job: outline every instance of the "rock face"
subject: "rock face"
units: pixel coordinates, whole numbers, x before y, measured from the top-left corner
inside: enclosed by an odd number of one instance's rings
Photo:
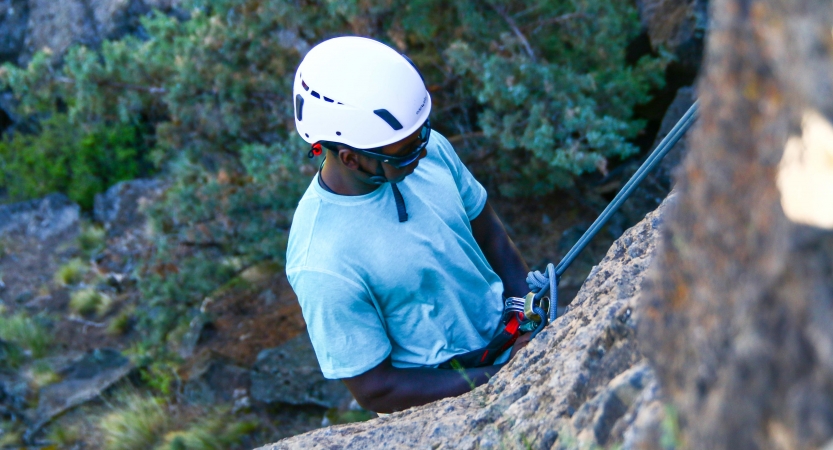
[[[262,449],[397,448],[446,448],[450,449],[501,448],[543,449],[616,444],[624,441],[641,443],[646,433],[656,429],[658,415],[643,414],[641,410],[649,407],[655,409],[658,392],[653,373],[638,350],[634,332],[640,300],[640,286],[645,270],[652,259],[667,201],[617,240],[602,262],[595,267],[565,314],[547,328],[488,383],[465,395],[440,401],[362,423],[325,428],[279,442]]]
[[[94,202],[94,217],[96,221],[102,223],[110,236],[119,236],[132,229],[141,229],[146,219],[141,210],[142,203],[155,200],[159,197],[164,189],[164,183],[158,179],[138,179],[117,183],[109,188],[105,193],[96,195]]]
[[[62,55],[70,45],[77,43],[97,47],[104,39],[114,39],[139,30],[139,18],[154,9],[159,9],[165,12],[184,15],[177,7],[180,0],[3,0],[0,3],[0,62],[24,62],[36,52],[45,48],[51,49],[55,55]]]
[[[36,239],[43,241],[66,232],[77,232],[79,219],[80,207],[72,202],[64,194],[52,194],[40,199],[0,206],[0,236],[22,236]]]
[[[821,219],[833,213],[833,201],[822,187],[833,182],[833,57],[833,10],[828,2],[814,0],[778,1],[715,0],[703,81],[699,85],[701,113],[678,188],[679,201],[669,220],[651,290],[639,329],[640,339],[665,393],[678,412],[683,441],[692,448],[715,449],[819,448],[828,445],[833,434],[833,261],[833,231]],[[790,196],[794,183],[803,183],[802,177],[784,180],[784,169],[795,164],[809,175],[822,174],[817,188],[803,189],[796,200]],[[792,200],[802,202],[808,215],[788,216]],[[817,155],[824,155],[811,167],[798,161],[813,161]],[[797,162],[786,157],[795,150]]]
[[[675,55],[679,64],[690,70],[699,68],[703,50],[703,42],[708,22],[708,0],[637,0],[637,5],[643,25],[646,29],[653,49],[657,49],[661,46],[670,51]]]
[[[82,356],[57,373],[62,377],[62,381],[47,386],[40,390],[38,407],[34,415],[37,421],[26,433],[34,434],[44,425],[57,416],[72,408],[96,398],[105,390],[126,376],[134,368],[129,360],[116,350],[108,349],[99,349]]]
[[[342,382],[324,379],[307,332],[302,332],[299,336],[277,348],[265,349],[259,353],[251,374],[251,396],[255,400],[267,403],[286,403],[298,405],[312,404],[330,408],[344,406],[352,400],[352,396]]]
[[[26,36],[27,25],[29,16],[28,0],[2,0],[0,3],[0,61],[14,61],[23,49]]]

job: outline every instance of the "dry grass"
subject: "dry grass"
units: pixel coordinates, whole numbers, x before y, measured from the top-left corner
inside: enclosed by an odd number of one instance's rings
[[[81,259],[75,258],[60,267],[55,274],[54,278],[56,283],[65,286],[75,285],[83,280],[85,274],[88,272],[89,268]]]
[[[23,313],[18,313],[8,316],[6,314],[5,308],[0,305],[0,339],[10,342],[19,346],[28,351],[35,359],[46,355],[49,347],[52,343],[52,338],[49,332],[42,324]]]
[[[132,315],[127,311],[123,311],[111,319],[106,329],[107,333],[114,336],[118,336],[126,334],[130,328],[131,324],[130,320]]]
[[[86,288],[72,293],[69,306],[72,311],[83,316],[88,316],[94,314],[100,317],[106,314],[112,305],[112,299],[108,296],[100,292],[93,288]]]
[[[56,448],[70,448],[75,444],[79,443],[83,438],[82,432],[78,426],[62,426],[54,425],[47,434],[46,439]]]
[[[228,416],[227,411],[218,412],[216,416],[204,419],[192,425],[185,430],[172,432],[165,436],[164,444],[158,447],[157,450],[222,450],[238,444],[243,436],[255,430],[256,424],[249,422],[231,422],[223,416]]]
[[[83,254],[90,257],[104,248],[106,243],[106,233],[103,227],[94,225],[87,225],[82,228],[82,230],[77,239],[78,244]]]
[[[142,396],[138,394],[129,394],[121,403],[120,407],[107,415],[100,421],[99,428],[104,438],[105,450],[143,450],[155,448],[172,424],[165,409],[156,398]]]

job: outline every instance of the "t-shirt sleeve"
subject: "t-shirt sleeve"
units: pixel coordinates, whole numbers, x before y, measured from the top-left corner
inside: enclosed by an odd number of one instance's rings
[[[377,310],[365,291],[360,285],[338,274],[314,269],[298,269],[286,272],[298,298],[312,343],[323,374],[327,379],[336,379],[347,378],[359,375],[377,366],[390,354],[392,347],[381,319]]]
[[[485,206],[487,199],[487,194],[485,189],[474,177],[462,162],[453,147],[448,140],[437,132],[432,132],[431,139],[437,139],[438,143],[438,148],[444,161],[448,164],[449,168],[453,175],[465,209],[469,220],[475,219],[482,211]]]

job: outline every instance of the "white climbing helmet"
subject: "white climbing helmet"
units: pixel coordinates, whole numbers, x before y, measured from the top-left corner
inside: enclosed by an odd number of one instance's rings
[[[296,129],[304,140],[311,144],[322,141],[339,142],[358,149],[371,149],[397,142],[414,133],[427,119],[431,109],[431,99],[420,74],[411,61],[393,49],[375,40],[358,37],[339,37],[322,42],[309,51],[299,66],[295,76],[293,91]]]

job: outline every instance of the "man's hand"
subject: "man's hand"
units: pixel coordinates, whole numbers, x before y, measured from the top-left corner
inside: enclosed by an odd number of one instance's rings
[[[514,357],[516,353],[526,346],[530,341],[533,333],[524,333],[517,338],[510,352],[510,360]]]
[[[358,376],[342,380],[361,406],[374,412],[387,413],[403,410],[410,407],[421,405],[447,397],[460,395],[471,390],[476,386],[486,383],[503,365],[498,365],[460,371],[429,368],[414,368],[404,369],[392,367],[389,357],[377,366]]]

